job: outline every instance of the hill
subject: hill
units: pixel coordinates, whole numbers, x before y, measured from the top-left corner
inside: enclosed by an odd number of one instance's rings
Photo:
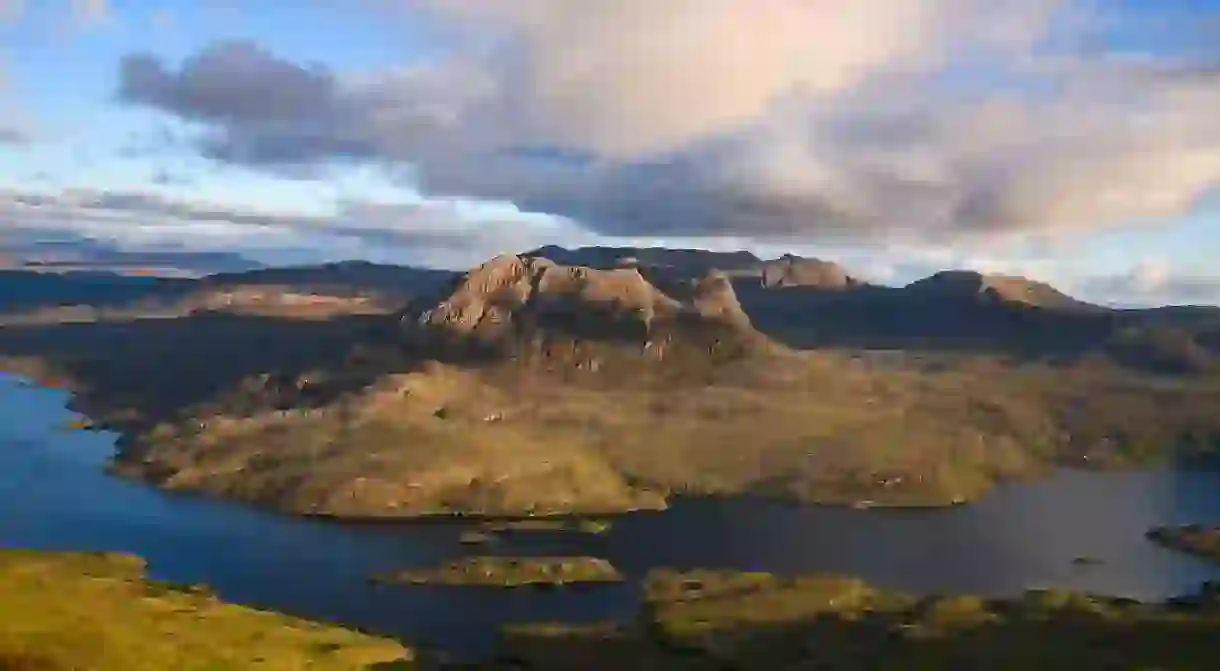
[[[407,669],[416,667],[414,654],[395,642],[331,626],[222,602],[204,588],[169,584],[145,578],[143,560],[125,555],[81,554],[52,554],[0,549],[0,669],[15,671],[61,671],[87,668],[96,671],[129,671],[179,669],[305,668],[338,671],[388,667]]]
[[[386,301],[404,302],[416,296],[435,292],[453,279],[457,273],[443,270],[433,270],[355,261],[318,265],[275,267],[244,272],[213,274],[202,278],[200,284],[206,288],[222,288],[264,286],[290,287],[298,293],[319,293],[335,296],[373,296]]]
[[[766,338],[752,327],[726,275],[712,270],[695,280],[658,284],[638,267],[605,269],[564,265],[542,257],[500,256],[465,274],[436,304],[424,307],[417,305],[403,316],[404,333],[412,344],[452,352],[484,351],[506,354],[529,347],[568,348],[575,354],[589,351],[590,345],[610,343],[637,348],[663,361],[668,350],[686,347],[705,349],[710,356],[730,352],[740,354],[765,346]]]
[[[365,287],[402,278],[406,306],[302,312],[274,303],[257,310],[236,305],[71,324],[53,321],[0,324],[0,351],[9,365],[73,387],[83,410],[124,435],[115,471],[169,488],[206,492],[299,513],[348,517],[447,514],[601,513],[662,506],[674,494],[761,494],[812,502],[940,505],[979,496],[998,481],[1034,475],[1057,464],[1124,465],[1169,460],[1220,446],[1220,380],[1213,365],[1220,333],[1205,321],[1177,326],[1142,321],[1142,313],[1078,307],[1041,288],[1030,291],[991,280],[936,281],[914,289],[839,282],[769,287],[758,277],[705,269],[672,273],[636,263],[581,267],[529,254],[501,256],[460,275],[364,266],[272,271],[194,282],[191,290],[210,296],[321,296],[319,278],[337,274]]]
[[[545,258],[559,264],[604,269],[625,265],[636,265],[670,270],[684,276],[697,275],[715,268],[724,272],[755,271],[763,261],[752,253],[744,251],[720,252],[698,249],[687,249],[623,247],[586,247],[571,249],[555,246],[546,246],[521,254],[524,258]]]
[[[1096,311],[1104,308],[1077,300],[1047,284],[1018,276],[984,274],[971,271],[942,271],[907,285],[906,293],[914,296],[939,298],[985,300],[1060,311]]]
[[[850,275],[840,264],[816,259],[808,259],[792,255],[785,255],[779,259],[764,262],[761,267],[761,278],[763,286],[767,288],[812,287],[828,290],[844,290],[860,287],[865,283]]]
[[[104,306],[122,305],[152,297],[180,296],[190,284],[190,280],[153,277],[136,277],[101,271],[42,272],[27,270],[0,270],[0,314],[19,312],[43,307],[77,305]]]

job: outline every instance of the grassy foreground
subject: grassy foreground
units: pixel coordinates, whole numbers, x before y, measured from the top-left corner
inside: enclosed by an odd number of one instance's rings
[[[412,668],[412,653],[397,643],[326,625],[224,603],[198,589],[177,587],[144,579],[144,561],[132,556],[92,554],[50,554],[21,551],[0,551],[0,669],[7,671],[64,671],[82,669],[97,671],[264,669],[289,671],[298,669],[337,670],[376,668],[398,662],[394,668]]]
[[[480,666],[486,669],[631,669],[772,671],[782,669],[899,669],[921,671],[968,669],[1026,670],[1213,669],[1220,656],[1220,610],[1213,590],[1196,599],[1157,604],[1055,591],[1032,591],[1016,599],[995,601],[963,596],[919,599],[882,590],[855,579],[822,574],[783,580],[770,574],[717,571],[674,572],[659,571],[648,577],[646,604],[636,623],[628,626],[525,626],[506,630],[501,656]]]

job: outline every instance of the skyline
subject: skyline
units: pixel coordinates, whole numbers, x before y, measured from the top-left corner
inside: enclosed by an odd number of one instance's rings
[[[0,1],[0,222],[15,235],[86,235],[120,248],[234,251],[271,264],[346,259],[463,268],[494,255],[552,244],[745,248],[767,257],[789,252],[835,260],[869,281],[900,284],[948,267],[1027,275],[1089,300],[1143,303],[1220,303],[1220,273],[1213,261],[1220,244],[1220,53],[1216,49],[1220,1],[914,0],[894,3],[835,0],[678,0],[662,5],[635,0],[588,8],[559,0],[483,3],[468,0],[320,1],[287,7],[265,0],[219,3],[125,0]]]

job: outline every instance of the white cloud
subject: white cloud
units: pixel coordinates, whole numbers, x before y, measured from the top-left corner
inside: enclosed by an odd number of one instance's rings
[[[516,252],[561,240],[579,240],[586,235],[579,228],[562,221],[505,212],[494,215],[467,212],[460,202],[438,201],[415,204],[344,201],[330,214],[308,215],[284,211],[276,212],[170,198],[149,192],[105,192],[88,189],[67,189],[48,193],[0,191],[0,218],[9,231],[75,234],[112,244],[121,249],[136,250],[173,246],[195,251],[239,251],[255,258],[275,257],[285,249],[294,251],[300,258],[318,260],[365,258],[447,268],[469,268],[499,253]]]
[[[1181,267],[1164,259],[1147,259],[1122,272],[1110,275],[1085,278],[1079,284],[1079,289],[1102,301],[1124,306],[1140,306],[1174,304],[1195,304],[1220,305],[1220,273],[1207,269]]]
[[[495,3],[470,0],[405,0],[409,21],[426,16],[449,41],[436,59],[382,72],[334,73],[285,62],[251,44],[215,44],[179,66],[136,55],[123,66],[124,97],[205,124],[199,148],[214,157],[236,162],[279,166],[335,158],[410,163],[424,188],[433,194],[509,200],[524,208],[573,218],[603,234],[633,236],[732,236],[756,239],[878,239],[907,234],[933,241],[1021,232],[1047,235],[1158,220],[1186,212],[1220,180],[1220,85],[1209,65],[1170,54],[1133,59],[1082,48],[1115,27],[1139,30],[1133,19],[1090,11],[1087,0],[676,0],[664,3],[636,0],[591,4],[552,0]]]

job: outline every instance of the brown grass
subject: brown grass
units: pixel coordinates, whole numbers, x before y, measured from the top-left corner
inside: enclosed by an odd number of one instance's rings
[[[497,515],[608,512],[661,506],[668,495],[759,493],[810,502],[844,503],[865,500],[881,505],[940,505],[979,497],[999,481],[1035,476],[1060,463],[1105,466],[1143,465],[1172,457],[1183,444],[1214,445],[1220,421],[1209,409],[1220,394],[1215,383],[1143,380],[1113,369],[1080,366],[1068,370],[1039,366],[1019,367],[983,359],[961,359],[955,367],[937,371],[901,366],[877,370],[854,364],[841,354],[783,352],[711,364],[706,358],[651,360],[620,348],[549,347],[479,369],[433,363],[411,373],[384,377],[374,386],[317,410],[255,411],[249,416],[199,416],[180,424],[165,424],[136,443],[123,462],[130,471],[154,476],[166,487],[203,490],[300,512],[347,516],[476,513]]]

